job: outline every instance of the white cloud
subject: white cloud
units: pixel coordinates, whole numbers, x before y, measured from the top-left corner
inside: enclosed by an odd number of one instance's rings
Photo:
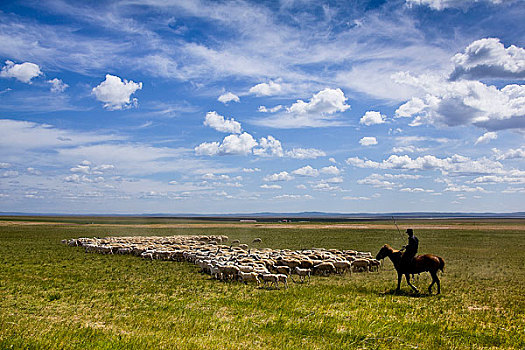
[[[328,183],[323,181],[316,184],[312,184],[311,187],[313,190],[322,191],[341,191],[341,188],[338,186],[332,186]]]
[[[500,4],[504,2],[504,0],[406,0],[406,4],[410,7],[414,5],[427,6],[435,10],[440,11],[449,8],[453,8],[466,9],[471,5],[476,3],[485,2],[495,4]]]
[[[248,133],[245,132],[239,135],[234,134],[227,136],[223,139],[222,143],[217,142],[205,143],[207,142],[201,144],[194,149],[197,155],[206,155],[210,156],[219,155],[246,155],[252,153],[252,149],[257,145],[257,141]]]
[[[262,137],[259,141],[259,148],[254,148],[253,153],[257,156],[268,156],[283,157],[284,153],[282,147],[281,142],[270,135],[266,138]]]
[[[319,171],[309,165],[300,168],[293,171],[292,172],[293,174],[301,176],[314,177],[320,176],[319,175]]]
[[[0,162],[0,169],[4,168],[8,168],[12,165],[11,164],[3,162]]]
[[[311,148],[294,148],[290,151],[286,151],[286,156],[296,159],[314,159],[319,157],[326,156],[325,152],[317,149]]]
[[[240,102],[240,98],[236,95],[230,92],[226,92],[228,93],[223,94],[218,97],[218,101],[223,103],[226,104],[229,102],[233,101],[236,102]]]
[[[341,170],[336,167],[338,166],[326,166],[328,167],[324,167],[319,171],[324,174],[335,175],[339,175],[341,172]]]
[[[495,132],[486,132],[486,133],[479,137],[478,138],[475,143],[475,145],[482,143],[488,143],[492,140],[498,139],[497,138],[497,133]]]
[[[282,109],[283,107],[282,105],[278,105],[274,107],[270,108],[268,108],[265,106],[261,105],[260,107],[259,105],[258,111],[264,113],[274,113]]]
[[[211,111],[206,114],[205,118],[204,125],[208,126],[218,131],[226,133],[233,133],[240,134],[242,130],[240,123],[236,121],[232,118],[230,119],[226,119],[215,111]]]
[[[508,175],[501,176],[493,175],[489,175],[477,177],[467,183],[474,184],[497,184],[501,183],[518,184],[525,184],[525,172],[520,172],[513,174],[512,172]]]
[[[5,63],[5,65],[0,72],[0,77],[7,78],[14,78],[22,82],[30,84],[32,79],[39,76],[43,74],[40,69],[38,65],[33,63],[27,62],[20,64],[16,64],[8,59]]]
[[[260,172],[262,170],[259,168],[243,168],[242,171],[246,173]]]
[[[353,196],[345,196],[343,197],[342,198],[342,199],[347,200],[355,200],[359,201],[366,200],[371,200],[371,198],[370,197],[358,196],[359,197]]]
[[[499,162],[485,158],[481,158],[477,160],[473,160],[467,157],[455,154],[451,157],[439,158],[432,155],[427,155],[413,159],[406,155],[400,156],[396,155],[392,155],[387,159],[381,162],[377,162],[369,160],[364,160],[357,157],[353,157],[346,160],[347,164],[362,168],[391,169],[420,170],[418,171],[429,170],[438,170],[445,174],[465,175],[472,174],[498,174],[504,172],[503,165]]]
[[[14,170],[8,170],[2,173],[1,172],[1,177],[6,178],[14,178],[19,176],[19,172]]]
[[[137,106],[138,102],[136,98],[131,99],[131,95],[137,91],[142,89],[142,82],[136,83],[132,81],[122,80],[120,77],[107,74],[106,79],[93,89],[92,92],[98,100],[104,103],[104,108],[111,110],[118,110],[125,109]]]
[[[58,93],[64,92],[69,86],[68,84],[64,83],[61,79],[55,78],[51,80],[46,81],[52,85],[51,88],[51,92]]]
[[[395,187],[400,186],[393,182],[384,180],[381,175],[375,174],[373,174],[363,179],[358,180],[357,183],[363,185],[368,185],[372,186],[376,188],[392,189]]]
[[[274,184],[272,184],[274,185],[264,184],[260,186],[260,188],[267,189],[281,189],[282,187],[282,186]]]
[[[434,193],[434,190],[427,190],[422,188],[416,187],[418,188],[407,188],[409,187],[400,189],[401,192],[418,193]]]
[[[509,194],[521,193],[525,193],[525,187],[520,187],[518,188],[506,188],[506,189],[502,191],[502,193]]]
[[[407,145],[409,146],[403,146],[393,147],[392,149],[392,153],[420,153],[428,151],[428,148],[424,148],[418,147],[411,145]]]
[[[336,120],[336,113],[345,111],[351,107],[346,102],[347,99],[341,89],[333,89],[327,88],[313,95],[311,99],[307,102],[299,100],[286,109],[286,111],[267,118],[253,121],[254,123],[271,127],[280,128],[322,127],[340,125],[340,121]]]
[[[273,197],[273,199],[284,200],[288,200],[305,199],[312,199],[314,198],[310,195],[304,195],[286,194],[282,194],[284,195],[280,195]]]
[[[464,78],[476,80],[487,78],[518,79],[525,79],[525,49],[512,45],[507,48],[505,48],[498,38],[484,38],[473,42],[466,48],[464,53],[458,53],[452,58],[455,68],[450,78],[453,80]]]
[[[279,173],[277,173],[271,174],[264,177],[263,180],[268,182],[283,181],[289,181],[295,178],[288,173],[289,172],[283,171]]]
[[[279,94],[282,90],[282,86],[280,84],[273,81],[269,81],[269,83],[261,83],[254,86],[249,89],[249,92],[256,95],[257,96],[271,96]]]
[[[362,146],[366,146],[377,145],[378,143],[375,137],[363,137],[363,138],[359,140],[359,142]]]
[[[446,81],[439,77],[426,75],[415,77],[407,73],[400,73],[395,75],[395,79],[399,82],[418,87],[425,96],[422,98],[414,97],[396,110],[396,117],[414,117],[410,125],[417,126],[424,123],[451,126],[472,125],[491,130],[518,128],[525,128],[525,85],[510,84],[500,89],[494,86],[487,86],[481,82],[464,80],[456,81]]]
[[[496,159],[498,160],[513,159],[521,159],[525,158],[525,148],[509,149],[508,151],[504,152],[499,151],[499,150],[495,148],[491,150],[496,154]]]
[[[344,112],[351,106],[346,104],[347,99],[341,89],[333,89],[327,88],[313,95],[309,102],[305,102],[301,100],[297,100],[291,107],[287,108],[288,112],[297,115],[330,115],[339,112]]]
[[[487,192],[485,189],[479,186],[474,187],[470,187],[465,185],[461,185],[449,184],[447,188],[443,191],[452,192]]]
[[[338,176],[339,177],[334,177],[323,180],[324,182],[329,183],[343,183],[343,178]]]
[[[386,123],[385,122],[386,118],[386,116],[381,114],[380,112],[374,111],[367,111],[360,120],[360,124],[363,124],[367,126]]]

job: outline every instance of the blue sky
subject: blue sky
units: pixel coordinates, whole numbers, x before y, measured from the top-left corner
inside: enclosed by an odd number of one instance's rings
[[[525,197],[525,2],[517,0],[281,1],[50,1],[4,1],[0,6],[0,211],[55,213],[225,213],[322,211],[329,212],[398,212],[403,211],[492,212],[524,211]]]

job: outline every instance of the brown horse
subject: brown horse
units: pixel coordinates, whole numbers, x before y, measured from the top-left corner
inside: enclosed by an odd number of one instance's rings
[[[419,293],[418,289],[410,283],[410,274],[418,274],[422,272],[429,272],[432,277],[432,282],[428,288],[429,293],[432,294],[432,287],[436,282],[437,286],[437,294],[440,294],[440,282],[437,276],[438,269],[443,272],[444,265],[444,261],[441,257],[431,254],[419,255],[415,256],[409,266],[401,266],[401,262],[402,252],[394,249],[387,244],[385,244],[378,253],[376,257],[377,260],[383,259],[388,256],[393,263],[398,275],[398,282],[396,292],[400,290],[401,279],[403,274],[405,275],[408,285],[417,293]]]

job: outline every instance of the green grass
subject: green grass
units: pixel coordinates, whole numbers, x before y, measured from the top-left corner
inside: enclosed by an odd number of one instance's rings
[[[398,349],[479,349],[486,348],[525,349],[525,299],[523,289],[525,285],[525,230],[468,230],[456,228],[448,230],[417,230],[421,253],[431,252],[442,256],[446,263],[441,295],[413,295],[404,281],[401,294],[394,294],[396,276],[391,263],[386,261],[384,269],[379,273],[313,278],[310,284],[291,284],[289,289],[268,290],[231,282],[218,282],[198,273],[198,268],[190,264],[164,261],[147,261],[131,256],[112,256],[84,253],[83,249],[64,246],[59,241],[66,238],[116,235],[226,234],[232,239],[250,242],[255,237],[262,237],[264,246],[291,249],[319,247],[372,251],[374,255],[385,242],[398,247],[405,243],[395,231],[381,230],[246,228],[247,227],[194,229],[73,225],[63,226],[50,224],[30,226],[0,226],[0,349],[18,348],[37,349],[141,349],[148,348],[171,349]],[[415,283],[424,292],[431,279],[425,273]]]

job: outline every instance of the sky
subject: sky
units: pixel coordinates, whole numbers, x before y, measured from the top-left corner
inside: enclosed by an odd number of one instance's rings
[[[153,213],[208,214],[318,211],[344,213],[432,212],[524,212],[525,208],[525,0],[464,0],[320,1],[300,0],[262,1],[146,0],[96,1],[1,1],[0,7],[0,212],[87,214],[149,214]]]

